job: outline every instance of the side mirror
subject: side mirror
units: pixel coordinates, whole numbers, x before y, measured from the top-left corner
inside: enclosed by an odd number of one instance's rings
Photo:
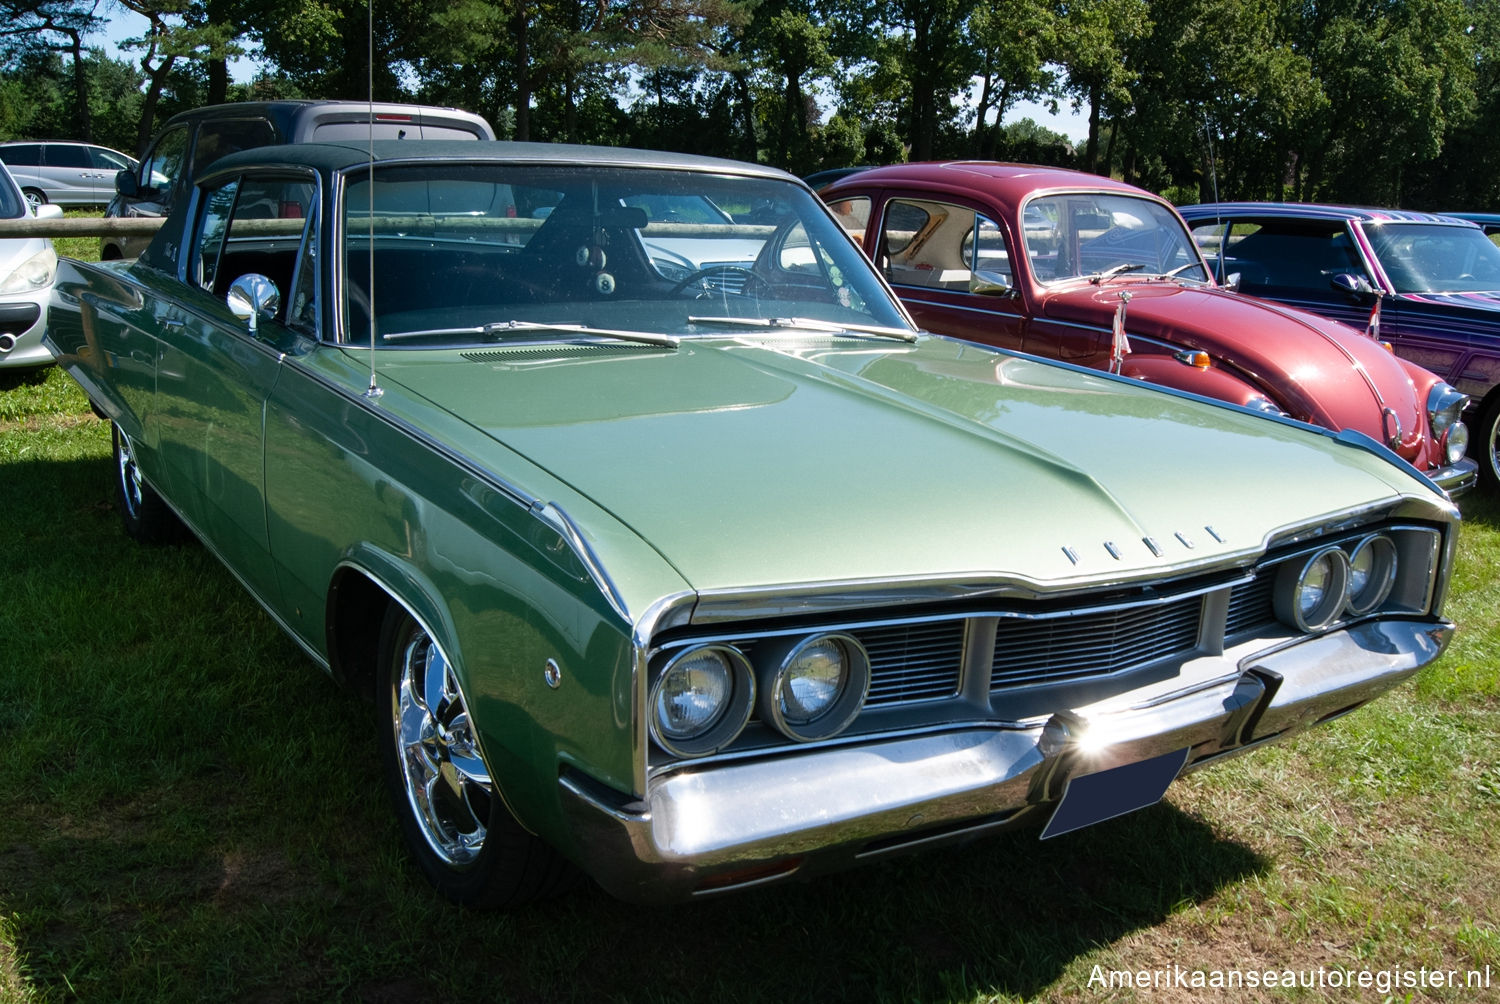
[[[1221,284],[1221,288],[1231,292],[1239,293],[1242,278],[1242,274],[1238,272],[1234,272],[1229,274]]]
[[[274,318],[280,306],[280,293],[274,282],[266,276],[255,273],[249,273],[239,277],[232,283],[226,296],[226,301],[232,313],[241,320],[246,322],[249,334],[256,335],[259,317]]]
[[[140,191],[137,177],[133,170],[121,170],[116,173],[115,180],[115,187],[117,192],[122,198],[139,198]]]
[[[64,211],[61,206],[51,203],[47,203],[35,208],[34,217],[39,220],[46,219],[58,219],[64,217]]]
[[[1335,290],[1344,293],[1354,299],[1359,300],[1364,299],[1377,292],[1365,276],[1348,273],[1337,273],[1330,277],[1330,286]]]
[[[983,271],[976,271],[971,274],[968,286],[968,292],[977,294],[992,296],[1005,296],[1010,294],[1013,288],[1007,276],[997,272]]]

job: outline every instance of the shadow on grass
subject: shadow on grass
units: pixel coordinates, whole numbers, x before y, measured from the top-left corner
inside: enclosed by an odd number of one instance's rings
[[[108,460],[3,465],[12,497],[48,500],[12,521],[27,553],[0,571],[0,629],[16,640],[0,670],[0,961],[45,999],[122,1000],[913,1001],[1037,996],[1082,955],[1114,943],[1269,866],[1256,854],[1168,804],[1043,844],[1029,829],[838,875],[669,908],[642,908],[615,901],[591,886],[511,915],[478,915],[440,902],[405,857],[376,760],[370,709],[318,672],[202,547],[141,548],[124,539],[111,505]]]

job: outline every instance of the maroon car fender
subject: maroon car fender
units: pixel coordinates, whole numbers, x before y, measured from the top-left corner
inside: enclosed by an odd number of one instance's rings
[[[1239,405],[1248,405],[1254,400],[1268,400],[1267,395],[1249,383],[1218,367],[1201,368],[1184,363],[1170,355],[1139,353],[1131,353],[1123,362],[1120,373],[1124,376],[1162,385]]]

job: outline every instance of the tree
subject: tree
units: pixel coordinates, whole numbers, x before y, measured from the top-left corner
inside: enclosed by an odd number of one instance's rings
[[[88,87],[84,59],[84,36],[100,27],[103,21],[98,12],[98,0],[83,2],[76,0],[0,0],[0,23],[8,26],[0,30],[0,42],[7,51],[7,59],[18,52],[37,49],[71,54],[72,76],[72,109],[74,134],[86,140],[92,137],[92,123],[88,108]]]

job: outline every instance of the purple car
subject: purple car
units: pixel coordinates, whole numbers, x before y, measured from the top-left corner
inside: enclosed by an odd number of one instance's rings
[[[1292,203],[1222,203],[1182,207],[1181,212],[1220,283],[1248,295],[1275,300],[1362,327],[1368,327],[1398,355],[1432,371],[1471,398],[1469,454],[1478,461],[1481,478],[1491,490],[1500,487],[1500,283],[1500,251],[1476,222],[1437,214]]]

